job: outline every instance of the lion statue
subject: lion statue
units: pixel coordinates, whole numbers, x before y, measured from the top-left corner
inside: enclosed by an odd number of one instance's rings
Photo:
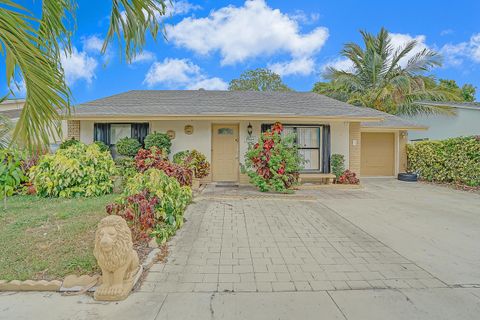
[[[131,232],[126,222],[121,216],[111,215],[102,219],[99,224],[95,236],[95,244],[93,253],[102,271],[102,283],[95,292],[95,299],[100,300],[121,300],[127,297],[133,286],[133,279],[139,270],[139,261],[138,254],[133,248]]]

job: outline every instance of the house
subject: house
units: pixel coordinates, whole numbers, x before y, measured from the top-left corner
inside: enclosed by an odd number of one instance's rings
[[[205,180],[217,182],[222,181],[248,183],[248,178],[238,170],[249,144],[257,140],[261,132],[277,121],[282,123],[288,130],[296,132],[299,151],[307,161],[303,173],[304,177],[330,172],[330,154],[344,154],[347,168],[362,176],[393,176],[406,169],[406,154],[407,130],[426,129],[403,119],[368,108],[354,106],[311,92],[267,92],[184,90],[147,90],[127,92],[81,104],[75,107],[68,119],[68,138],[75,138],[87,143],[99,140],[111,145],[125,136],[134,137],[142,141],[148,132],[166,132],[173,137],[172,154],[187,149],[196,149],[205,154],[212,165],[211,175]]]
[[[465,102],[461,103],[457,102],[446,102],[438,103],[430,102],[427,104],[433,104],[451,107],[455,110],[455,115],[451,116],[447,115],[426,115],[411,117],[405,117],[405,119],[427,126],[428,130],[424,131],[412,132],[409,136],[409,140],[439,140],[456,137],[463,136],[480,135],[480,103],[471,103]]]
[[[0,103],[0,115],[9,119],[13,121],[17,121],[23,108],[25,101],[24,99],[8,99]]]

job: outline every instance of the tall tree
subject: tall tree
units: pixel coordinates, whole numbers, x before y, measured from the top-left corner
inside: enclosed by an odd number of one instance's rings
[[[280,76],[272,71],[268,69],[262,68],[256,68],[258,69],[244,71],[238,79],[232,79],[229,85],[229,90],[236,91],[292,91],[288,86],[284,84]]]
[[[464,84],[461,89],[462,93],[463,100],[467,102],[473,102],[475,101],[476,91],[476,87],[471,84]]]
[[[48,144],[50,136],[59,135],[61,131],[60,121],[63,113],[68,113],[70,109],[71,93],[66,83],[64,73],[60,62],[61,54],[71,54],[70,41],[75,25],[76,0],[41,0],[41,17],[36,17],[24,7],[10,0],[0,0],[0,54],[5,58],[6,70],[6,79],[12,93],[21,81],[26,87],[26,101],[19,120],[13,134],[13,140],[31,150],[43,148]],[[110,23],[104,42],[102,51],[104,52],[115,37],[124,48],[126,60],[130,61],[142,48],[145,43],[147,30],[155,38],[159,31],[159,15],[164,15],[166,9],[165,0],[112,0]]]
[[[416,102],[425,100],[436,101],[458,101],[458,97],[450,91],[436,85],[434,78],[425,74],[433,68],[441,65],[441,57],[435,51],[424,49],[416,53],[411,52],[417,45],[417,40],[412,40],[396,50],[393,46],[388,31],[382,28],[376,36],[361,30],[364,44],[363,48],[355,43],[347,43],[341,53],[346,58],[350,60],[353,66],[351,70],[341,70],[331,67],[327,68],[324,76],[329,82],[316,84],[314,88],[315,92],[339,98],[351,104],[372,108],[393,114],[407,114],[411,115],[420,114],[444,113],[449,114],[454,112],[449,107],[420,104]]]

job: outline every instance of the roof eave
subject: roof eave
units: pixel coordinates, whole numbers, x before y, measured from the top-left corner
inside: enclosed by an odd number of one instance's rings
[[[317,121],[322,120],[334,121],[355,122],[379,122],[385,119],[381,117],[373,117],[341,116],[323,116],[311,115],[259,114],[213,114],[203,115],[199,114],[193,115],[189,114],[183,115],[131,115],[89,114],[72,114],[64,116],[65,119],[74,120],[144,120],[142,121],[149,120],[270,120],[274,121],[287,120]]]

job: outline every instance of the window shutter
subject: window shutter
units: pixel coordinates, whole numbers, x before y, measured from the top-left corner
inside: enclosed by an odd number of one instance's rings
[[[142,145],[144,144],[144,140],[147,135],[148,135],[149,127],[149,123],[135,123],[131,125],[131,136],[132,138],[136,138]]]
[[[261,124],[261,132],[263,133],[271,129],[272,125],[273,124]]]
[[[325,173],[330,173],[330,163],[331,147],[330,130],[330,126],[328,125],[323,125],[323,129],[322,154],[322,172]]]
[[[106,123],[95,123],[94,126],[94,141],[100,141],[106,144],[106,145],[110,145],[110,124]]]

